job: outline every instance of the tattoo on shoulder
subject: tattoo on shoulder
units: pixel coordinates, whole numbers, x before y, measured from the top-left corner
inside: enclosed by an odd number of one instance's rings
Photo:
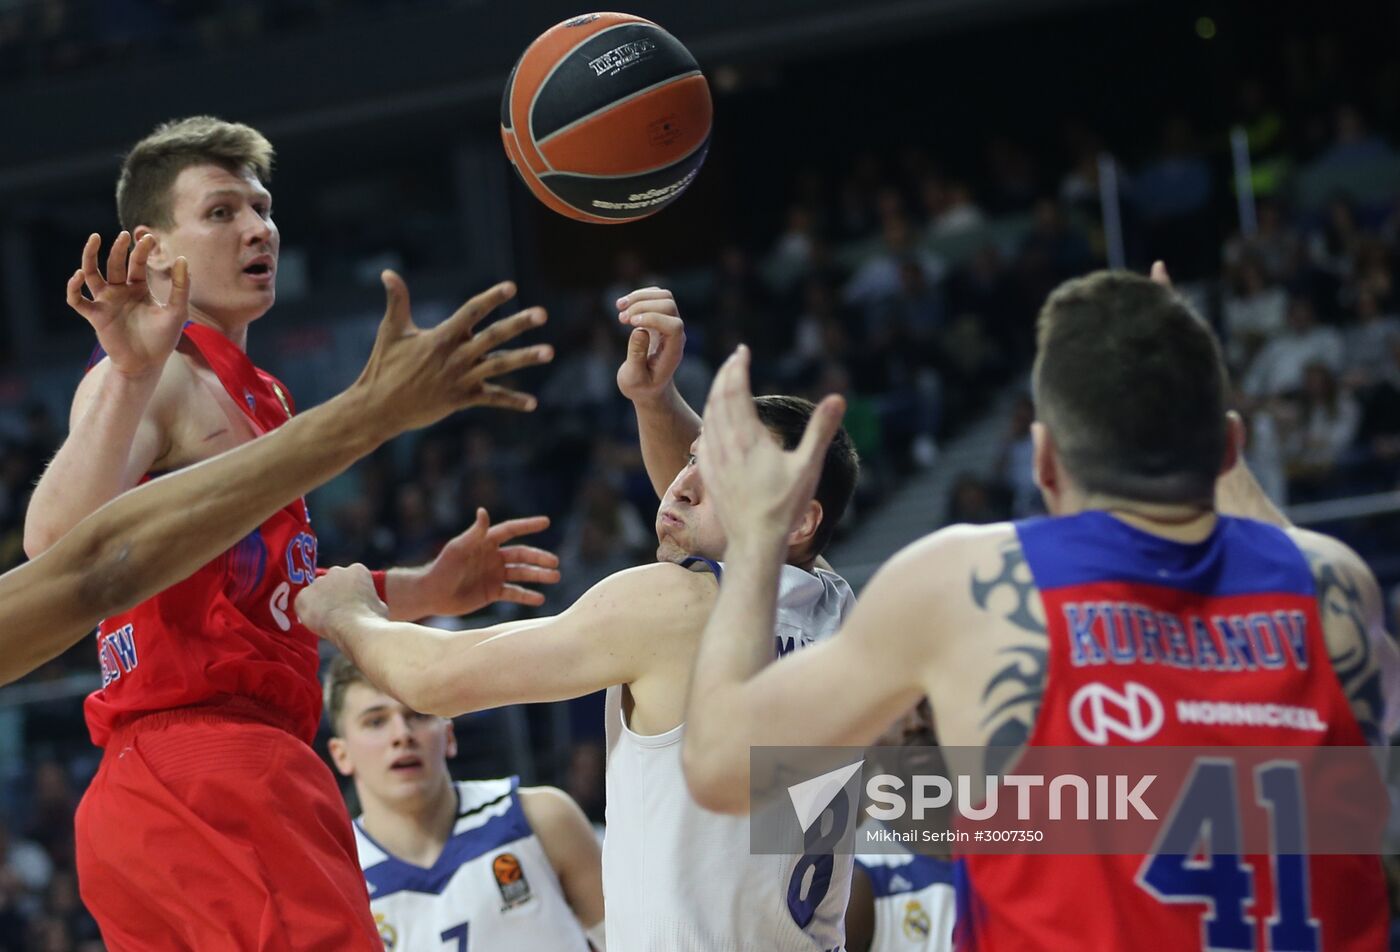
[[[974,570],[971,577],[970,593],[974,603],[982,610],[997,615],[1010,624],[1021,637],[1021,643],[1002,647],[998,654],[1005,662],[983,688],[979,701],[985,713],[980,725],[989,731],[984,768],[988,775],[1001,774],[1009,754],[1027,742],[1036,719],[1045,686],[1048,644],[1044,620],[1039,615],[1034,580],[1018,541],[1012,540],[1000,550],[1000,569],[990,577],[982,577]]]
[[[1357,579],[1352,572],[1325,553],[1304,547],[1304,552],[1313,570],[1320,614],[1325,630],[1337,633],[1327,640],[1330,660],[1368,745],[1381,743],[1381,720],[1384,708],[1380,667],[1375,659],[1364,605],[1363,580]]]

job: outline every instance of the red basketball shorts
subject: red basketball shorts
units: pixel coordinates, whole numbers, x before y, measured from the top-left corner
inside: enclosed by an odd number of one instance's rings
[[[307,745],[286,731],[247,715],[246,704],[239,709],[200,707],[148,715],[113,734],[98,772],[76,812],[76,848],[81,897],[99,924],[109,952],[145,950],[258,950],[262,952],[384,952],[371,915],[348,815],[331,773]]]

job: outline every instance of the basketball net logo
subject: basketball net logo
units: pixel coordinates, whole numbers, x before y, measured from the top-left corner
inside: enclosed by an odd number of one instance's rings
[[[1130,742],[1140,743],[1154,736],[1161,728],[1164,718],[1163,705],[1154,692],[1138,682],[1127,682],[1122,694],[1104,684],[1096,682],[1081,687],[1073,696],[1070,703],[1070,719],[1075,731],[1087,742],[1100,746],[1107,744],[1111,732]]]

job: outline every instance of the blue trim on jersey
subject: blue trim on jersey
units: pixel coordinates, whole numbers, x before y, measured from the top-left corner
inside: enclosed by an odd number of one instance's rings
[[[688,556],[679,563],[681,567],[689,569],[693,565],[700,563],[704,564],[715,576],[718,581],[722,582],[722,567],[716,561],[700,556]]]
[[[957,876],[956,863],[950,859],[916,854],[911,861],[903,865],[891,866],[881,864],[867,865],[858,858],[854,861],[864,870],[869,878],[875,899],[920,891],[934,884],[954,885]],[[893,882],[897,876],[904,881],[896,887]]]
[[[518,777],[512,777],[509,792],[510,806],[505,814],[491,819],[478,828],[452,834],[434,865],[425,869],[395,857],[367,833],[359,820],[354,821],[358,831],[386,855],[386,859],[362,871],[370,889],[370,898],[375,900],[404,891],[409,891],[440,895],[461,866],[505,845],[533,835],[518,795]],[[463,815],[460,804],[454,823]]]
[[[1316,594],[1313,575],[1303,554],[1282,529],[1257,521],[1222,516],[1210,536],[1196,544],[1179,543],[1142,531],[1102,511],[1093,510],[1066,517],[1042,517],[1014,523],[1022,549],[1037,586],[1044,591],[1105,581],[1168,587],[1211,597],[1268,593]]]

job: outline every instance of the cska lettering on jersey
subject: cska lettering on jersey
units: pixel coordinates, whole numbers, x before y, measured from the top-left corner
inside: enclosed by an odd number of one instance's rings
[[[1061,604],[1070,643],[1070,660],[1074,667],[1139,664],[1156,664],[1195,671],[1240,672],[1289,669],[1304,671],[1309,668],[1307,618],[1302,610],[1284,610],[1222,613],[1178,614],[1127,601],[1067,601]]]
[[[115,631],[101,637],[99,641],[99,658],[104,688],[121,678],[124,673],[129,673],[138,665],[139,661],[134,639],[132,624],[127,624]]]

